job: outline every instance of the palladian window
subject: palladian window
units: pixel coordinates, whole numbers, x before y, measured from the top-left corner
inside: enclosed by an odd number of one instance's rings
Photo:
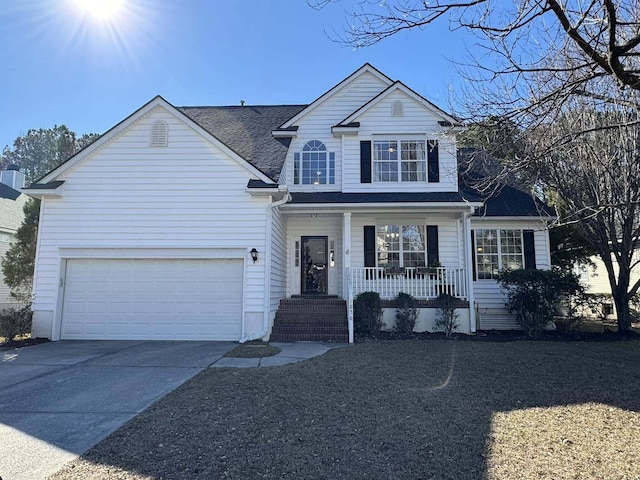
[[[304,145],[301,153],[296,152],[294,155],[294,184],[311,185],[335,184],[335,152],[327,152],[326,146],[321,141],[313,140]]]

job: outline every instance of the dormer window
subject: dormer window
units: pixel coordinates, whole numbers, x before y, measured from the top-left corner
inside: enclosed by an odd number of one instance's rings
[[[149,145],[152,147],[166,147],[168,144],[168,127],[165,121],[158,120],[154,122],[151,126],[150,133],[150,138]]]
[[[313,140],[303,146],[302,152],[296,152],[294,155],[294,184],[308,185],[335,184],[335,152],[327,152],[326,146],[321,141]]]

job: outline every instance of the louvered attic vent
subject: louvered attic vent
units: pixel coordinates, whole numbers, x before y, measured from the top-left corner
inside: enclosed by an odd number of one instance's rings
[[[152,147],[166,147],[168,144],[168,128],[167,124],[163,121],[156,121],[151,125],[150,136],[150,141],[149,145]]]
[[[397,100],[392,103],[392,110],[391,115],[395,117],[402,116],[403,116],[403,105],[401,101]]]

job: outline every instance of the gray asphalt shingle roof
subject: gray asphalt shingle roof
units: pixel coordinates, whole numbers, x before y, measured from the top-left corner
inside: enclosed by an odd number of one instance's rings
[[[290,139],[276,139],[270,133],[305,108],[306,105],[245,106],[176,107],[186,115],[215,137],[273,180],[277,181],[284,164]]]
[[[18,229],[21,224],[24,217],[23,210],[23,206],[27,199],[27,196],[22,194],[18,191],[4,184],[0,183],[0,230],[13,232]]]
[[[459,192],[382,192],[360,193],[324,192],[291,192],[292,204],[353,203],[429,203],[452,202],[479,202],[480,198],[477,195]]]

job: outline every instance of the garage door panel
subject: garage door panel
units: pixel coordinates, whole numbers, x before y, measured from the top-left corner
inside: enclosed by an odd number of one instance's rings
[[[68,259],[63,305],[61,337],[71,339],[153,339],[238,340],[241,335],[243,276],[243,261],[239,259],[184,260],[176,259],[123,260],[101,259]]]

